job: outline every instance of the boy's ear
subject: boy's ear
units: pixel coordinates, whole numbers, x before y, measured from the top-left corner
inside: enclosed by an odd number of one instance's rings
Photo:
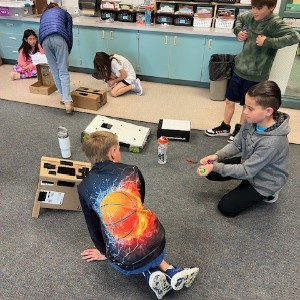
[[[112,146],[109,151],[108,154],[108,156],[111,161],[115,161],[116,157],[116,153],[115,155],[116,151],[116,147],[114,146]]]
[[[272,116],[274,113],[274,109],[270,107],[267,107],[266,110],[267,116]]]

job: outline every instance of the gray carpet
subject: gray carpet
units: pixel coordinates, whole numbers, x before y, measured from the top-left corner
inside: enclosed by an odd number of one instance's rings
[[[166,165],[158,165],[156,159],[157,146],[156,139],[156,124],[131,122],[152,128],[152,135],[143,152],[139,154],[130,153],[123,148],[123,162],[139,165],[146,181],[146,205],[155,211],[164,225],[167,233],[167,260],[174,265],[200,267],[200,272],[192,287],[187,290],[169,293],[164,299],[243,300],[299,299],[300,250],[299,187],[299,145],[290,145],[290,180],[281,192],[279,201],[273,205],[264,203],[231,220],[221,216],[216,209],[217,202],[224,193],[236,186],[237,182],[221,183],[212,183],[196,175],[197,164],[188,164],[185,159],[197,160],[221,147],[225,142],[225,138],[207,138],[202,131],[192,130],[190,143],[171,142],[168,151],[168,161]],[[61,124],[69,129],[72,148],[72,160],[86,160],[80,150],[80,132],[94,119],[93,115],[78,112],[71,116],[58,109],[0,100],[1,141],[0,146],[0,225],[1,252],[0,299],[63,299],[67,300],[118,299],[157,299],[140,275],[126,277],[116,271],[105,262],[87,263],[80,258],[80,252],[92,244],[81,212],[74,212],[43,209],[38,219],[32,219],[31,214],[39,173],[40,156],[61,157],[57,139],[57,127]]]

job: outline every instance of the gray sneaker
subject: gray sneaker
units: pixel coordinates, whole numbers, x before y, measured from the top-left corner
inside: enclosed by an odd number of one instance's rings
[[[137,78],[133,83],[134,84],[134,88],[133,90],[138,94],[136,95],[141,96],[143,93],[143,89],[141,84],[140,79]]]

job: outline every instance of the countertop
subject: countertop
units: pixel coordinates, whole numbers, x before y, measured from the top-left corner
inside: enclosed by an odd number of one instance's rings
[[[173,34],[184,34],[197,35],[217,37],[222,37],[235,38],[235,36],[232,29],[205,28],[201,28],[190,26],[180,26],[160,24],[153,24],[149,26],[137,24],[138,23],[122,22],[116,21],[112,22],[108,22],[103,20],[99,17],[79,16],[73,17],[73,25],[78,26],[97,27],[101,28],[114,29],[133,30],[142,31],[159,32]],[[32,15],[21,18],[0,17],[0,19],[16,20],[20,21],[29,22],[40,22],[40,17],[36,15]]]

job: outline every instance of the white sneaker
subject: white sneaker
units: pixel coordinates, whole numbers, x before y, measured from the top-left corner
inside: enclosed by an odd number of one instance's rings
[[[134,88],[133,90],[138,94],[136,95],[141,96],[143,93],[143,89],[141,84],[140,79],[137,78],[134,82]]]
[[[280,190],[276,192],[271,196],[268,197],[262,200],[265,202],[268,203],[275,203],[278,199]]]
[[[158,299],[162,299],[172,288],[168,282],[165,274],[159,270],[157,269],[152,272],[148,270],[145,272],[143,272],[143,274],[148,281],[148,283],[151,289],[155,292],[156,296]]]
[[[175,267],[175,266],[171,269],[167,269],[166,271],[167,279],[171,286],[174,290],[181,290],[184,286],[188,288],[189,287],[191,286],[195,279],[199,271],[199,268],[194,268],[196,267],[190,268],[184,268]]]

